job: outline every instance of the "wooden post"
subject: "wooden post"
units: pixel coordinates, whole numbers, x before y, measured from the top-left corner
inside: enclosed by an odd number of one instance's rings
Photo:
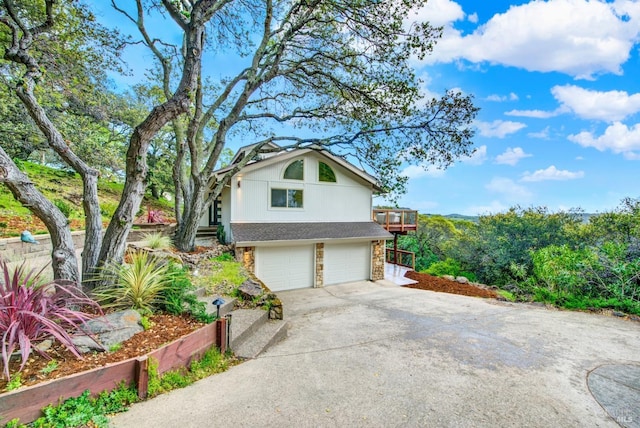
[[[398,246],[398,234],[396,233],[394,233],[394,265],[397,265],[398,263],[397,257],[398,251],[397,244]]]
[[[148,367],[149,360],[147,355],[141,357],[136,360],[136,377],[135,381],[138,393],[138,397],[143,400],[147,397],[148,393],[148,382],[149,378]]]
[[[227,320],[224,318],[220,318],[215,321],[216,323],[216,345],[219,349],[221,354],[223,354],[226,352],[227,340]]]

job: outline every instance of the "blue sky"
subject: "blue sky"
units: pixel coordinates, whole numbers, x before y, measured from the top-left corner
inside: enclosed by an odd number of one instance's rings
[[[458,89],[475,97],[475,104],[481,108],[476,124],[475,155],[443,171],[430,168],[410,166],[402,172],[409,177],[408,193],[399,200],[400,205],[428,213],[477,215],[504,211],[513,206],[544,206],[554,211],[580,207],[589,212],[601,212],[614,209],[624,197],[639,197],[640,133],[640,1],[568,0],[528,1],[487,0],[430,0],[426,7],[417,11],[410,19],[444,26],[444,36],[425,60],[412,62],[417,74],[424,82],[423,92],[437,96],[447,89]],[[126,23],[105,5],[98,6],[98,15],[127,32]],[[138,71],[152,59],[139,45],[128,53]],[[138,73],[118,83],[130,83],[140,77]]]
[[[440,95],[445,89],[457,88],[466,94],[473,94],[477,105],[481,108],[476,124],[475,155],[444,171],[410,167],[403,172],[410,178],[407,195],[400,200],[400,204],[423,212],[444,214],[453,213],[472,215],[501,212],[512,206],[545,206],[553,211],[579,207],[589,212],[600,212],[614,209],[624,197],[639,197],[640,137],[640,1],[557,0],[539,1],[431,0],[414,18],[444,26],[444,34],[431,56],[424,61],[414,63],[417,72],[425,81],[425,91]]]

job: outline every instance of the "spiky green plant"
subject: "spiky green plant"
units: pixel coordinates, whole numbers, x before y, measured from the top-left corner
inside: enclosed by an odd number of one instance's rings
[[[166,250],[173,248],[172,238],[161,233],[146,233],[143,237],[141,244],[145,247],[153,249]]]
[[[153,313],[155,307],[161,303],[161,297],[163,292],[168,285],[167,265],[159,265],[157,261],[149,257],[148,253],[140,251],[129,254],[130,262],[120,265],[108,264],[102,274],[113,278],[113,284],[100,287],[93,292],[94,297],[104,308],[117,309],[135,309],[144,314]]]

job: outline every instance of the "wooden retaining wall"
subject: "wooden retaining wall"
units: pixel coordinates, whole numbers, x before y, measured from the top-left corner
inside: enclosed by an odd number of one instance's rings
[[[222,318],[164,346],[146,355],[107,365],[102,367],[0,394],[0,427],[18,417],[21,423],[27,424],[42,416],[41,410],[49,404],[57,404],[69,398],[76,397],[88,389],[94,396],[105,390],[111,391],[123,382],[137,386],[139,398],[146,398],[148,389],[149,367],[149,359],[153,357],[158,363],[158,375],[180,367],[188,367],[193,359],[199,358],[213,346],[218,347],[222,353],[226,352],[227,330],[226,319]]]

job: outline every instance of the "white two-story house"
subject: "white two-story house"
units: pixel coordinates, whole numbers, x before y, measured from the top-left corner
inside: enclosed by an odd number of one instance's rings
[[[237,173],[201,222],[201,226],[218,225],[224,227],[227,241],[235,243],[236,257],[268,287],[273,291],[312,287],[362,280],[379,280],[384,278],[385,241],[394,237],[372,219],[372,196],[381,190],[376,179],[343,159],[327,152],[305,149],[262,154]],[[231,164],[242,158],[251,146],[239,150]],[[220,175],[230,169],[219,170]]]

